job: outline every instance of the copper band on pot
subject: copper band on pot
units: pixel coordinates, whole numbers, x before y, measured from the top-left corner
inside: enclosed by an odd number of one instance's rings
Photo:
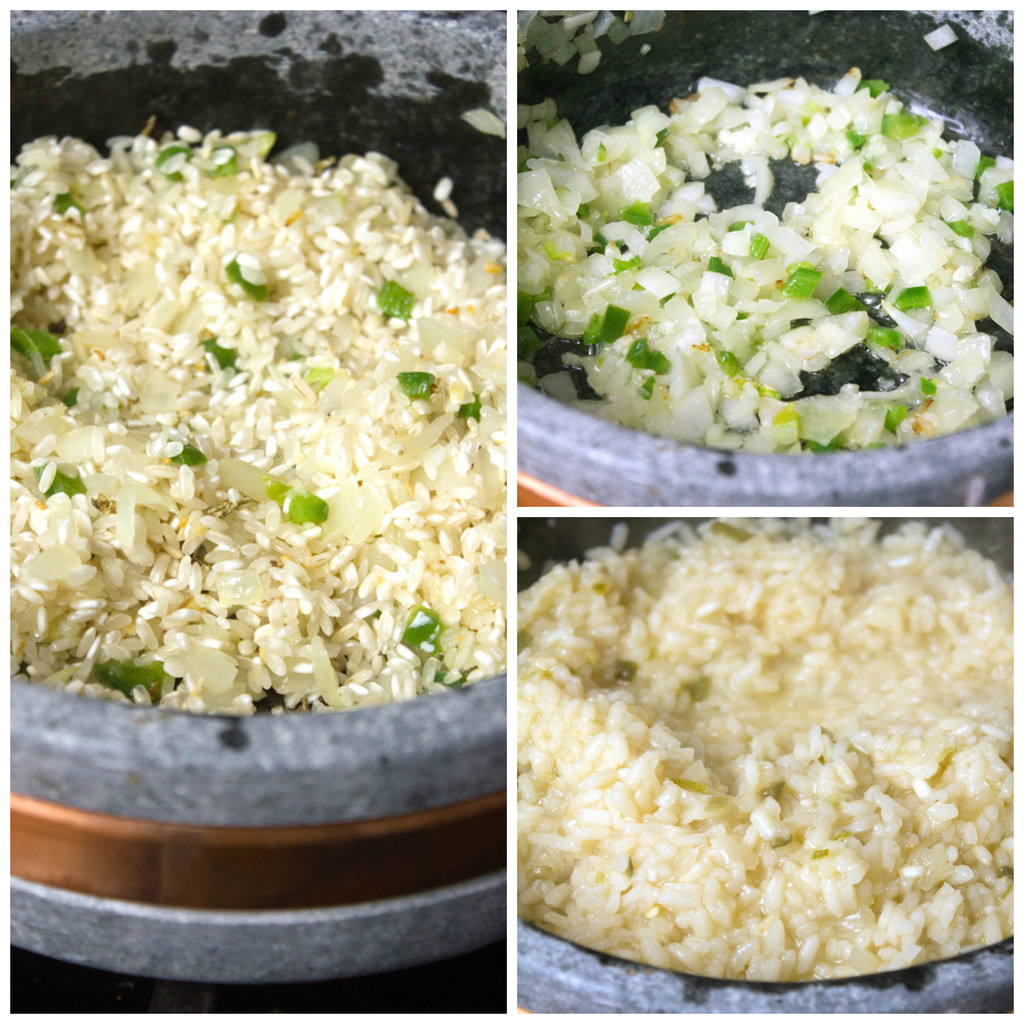
[[[11,794],[11,872],[23,880],[91,895],[176,907],[256,910],[336,906],[385,899],[444,886],[501,869],[506,859],[506,794],[501,792],[452,805],[393,817],[331,825],[245,828],[162,823],[86,811],[16,794]]]
[[[592,507],[597,507],[594,502],[574,496],[550,484],[519,471],[517,474],[518,506]]]

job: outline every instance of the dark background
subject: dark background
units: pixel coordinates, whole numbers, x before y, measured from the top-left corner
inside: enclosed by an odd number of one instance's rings
[[[11,947],[11,1013],[130,1013],[163,1012],[311,1013],[322,1012],[370,1013],[395,1012],[428,1013],[505,1013],[507,1005],[506,943],[502,941],[440,963],[373,976],[312,983],[261,985],[186,985],[123,975],[69,964]]]

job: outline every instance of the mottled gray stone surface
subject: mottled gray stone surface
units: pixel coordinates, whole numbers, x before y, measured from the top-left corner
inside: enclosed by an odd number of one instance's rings
[[[188,715],[67,695],[18,680],[13,681],[11,725],[11,784],[14,792],[78,808],[158,821],[237,826],[319,824],[369,819],[431,808],[502,790],[506,784],[506,684],[503,678],[410,702],[340,713],[253,716],[246,718]]]
[[[956,958],[894,972],[826,982],[798,983],[755,983],[724,981],[651,968],[586,950],[518,922],[518,1005],[534,1013],[929,1013],[1006,1012],[1013,1006],[1013,939]]]
[[[506,149],[504,140],[479,133],[460,118],[465,111],[484,106],[504,119],[507,96],[505,12],[339,11],[31,11],[12,14],[12,152],[26,142],[46,134],[79,136],[101,149],[113,135],[135,134],[155,115],[159,132],[187,124],[204,130],[275,130],[281,147],[302,141],[315,141],[325,156],[376,150],[395,159],[405,180],[428,206],[439,212],[431,197],[436,182],[445,174],[454,180],[453,196],[466,228],[485,227],[498,237],[505,237]]]
[[[87,896],[14,879],[11,896],[11,942],[20,947],[68,961],[123,973],[198,982],[226,983],[291,982],[350,977],[414,966],[455,956],[500,939],[505,931],[506,884],[504,871],[445,888],[402,898],[337,908],[295,911],[217,912],[167,908]]]

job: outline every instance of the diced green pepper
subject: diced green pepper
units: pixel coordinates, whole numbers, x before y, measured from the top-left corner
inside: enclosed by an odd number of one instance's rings
[[[237,256],[226,266],[226,275],[229,281],[241,286],[248,295],[259,302],[266,299],[269,293],[268,287],[265,283],[257,284],[250,281],[245,278]]]
[[[426,654],[436,654],[439,648],[439,641],[443,628],[438,614],[426,606],[417,606],[412,609],[402,635],[402,643]]]
[[[641,267],[642,261],[640,255],[636,255],[628,259],[617,259],[613,258],[613,271],[615,275],[625,271]]]
[[[867,88],[872,98],[875,98],[884,92],[889,90],[889,85],[884,80],[876,79],[862,79],[857,87],[857,91]]]
[[[800,419],[798,409],[792,405],[786,405],[772,416],[772,427],[777,430],[786,432],[789,443],[794,443],[798,440],[799,434]]]
[[[542,299],[542,295],[533,295],[522,291],[518,291],[517,296],[517,323],[519,327],[526,326],[533,314],[536,304]]]
[[[652,240],[659,234],[673,225],[666,223],[652,228],[648,233],[648,241]]]
[[[713,272],[718,273],[731,278],[734,276],[728,265],[720,258],[716,256],[712,256],[709,260],[707,270]]]
[[[631,345],[626,355],[626,361],[636,368],[646,368],[649,351],[647,337],[634,340]]]
[[[917,286],[904,289],[896,298],[893,304],[899,311],[906,312],[911,310],[930,307],[932,302],[929,290],[926,286]]]
[[[603,315],[595,315],[591,320],[584,334],[584,341],[589,344],[606,343],[616,340],[624,334],[629,318],[628,311],[610,304]]]
[[[927,119],[904,109],[891,114],[883,114],[882,123],[882,135],[897,141],[904,141],[917,133],[922,125],[927,124]]]
[[[995,166],[995,160],[992,156],[982,155],[979,160],[978,166],[976,170],[975,178],[980,179],[983,173],[987,170]]]
[[[756,260],[764,260],[770,248],[770,243],[767,237],[760,233],[755,233],[752,237],[750,242],[749,253],[751,257]]]
[[[181,465],[192,466],[204,465],[208,460],[206,456],[197,447],[185,442],[182,452],[178,455],[171,457],[170,461]]]
[[[995,189],[998,199],[998,207],[1012,213],[1014,210],[1014,182],[1011,180],[996,185]]]
[[[901,337],[898,330],[875,325],[868,328],[866,336],[866,340],[871,343],[884,347],[899,351],[901,347]]]
[[[665,127],[656,133],[656,139],[655,148],[663,146],[666,139],[669,133],[669,127]]]
[[[807,265],[799,265],[791,271],[782,289],[782,293],[785,297],[796,300],[805,300],[810,298],[822,276],[822,272],[818,271]]]
[[[558,249],[551,240],[545,240],[543,247],[545,252],[549,259],[553,261],[565,261],[570,260],[572,255],[569,251]]]
[[[59,214],[63,215],[73,208],[84,214],[84,209],[80,203],[75,199],[71,193],[66,193],[55,196],[54,207]]]
[[[738,358],[735,354],[730,351],[722,349],[721,350],[715,349],[715,355],[716,359],[722,370],[730,377],[736,377],[741,371],[742,367]]]
[[[298,525],[309,523],[320,524],[328,518],[329,507],[326,501],[300,488],[294,488],[265,474],[260,478],[264,484],[268,498],[281,505],[289,521]]]
[[[402,392],[411,399],[430,398],[436,385],[436,378],[432,373],[413,371],[408,372],[400,372],[397,376]]]
[[[517,333],[517,357],[521,360],[529,360],[542,347],[543,343],[534,330],[529,326],[523,326],[518,328]]]
[[[753,222],[747,221],[737,221],[728,226],[727,232],[734,232],[741,231]]]
[[[632,204],[621,212],[620,219],[638,227],[644,227],[653,225],[654,220],[649,203],[637,201]]]
[[[895,405],[888,408],[885,415],[884,426],[887,431],[894,432],[906,417],[907,408],[902,405]]]
[[[667,372],[671,367],[671,363],[663,353],[649,350],[647,337],[634,340],[626,355],[626,359],[634,368],[650,370],[659,375]]]
[[[461,404],[457,412],[457,417],[468,420],[473,418],[479,422],[481,414],[481,402],[479,394],[474,393],[473,401]]]
[[[638,668],[637,662],[630,660],[624,660],[620,659],[615,661],[613,668],[613,678],[620,681],[631,681],[635,678]]]
[[[330,367],[314,367],[308,371],[305,377],[306,382],[312,387],[318,387],[323,388],[333,380],[336,372]]]
[[[37,355],[46,362],[61,352],[61,346],[59,340],[52,334],[44,330],[13,327],[11,331],[11,347],[20,354],[28,358]]]
[[[846,133],[846,137],[852,149],[857,150],[863,146],[867,137],[864,135],[852,130],[848,130]]]
[[[214,147],[211,153],[211,158],[214,164],[214,168],[210,176],[214,178],[228,177],[237,175],[238,171],[237,152],[234,146],[230,144],[222,144]]]
[[[705,700],[708,696],[710,692],[710,680],[707,678],[701,678],[691,683],[687,684],[686,688],[691,700],[696,703]]]
[[[178,182],[183,180],[183,176],[176,168],[192,160],[192,150],[190,146],[176,143],[165,147],[161,150],[156,159],[155,166],[168,180]],[[164,168],[170,161],[170,169]]]
[[[646,368],[658,375],[662,375],[668,372],[671,368],[671,364],[668,358],[662,352],[653,351],[648,354]]]
[[[290,486],[265,474],[260,477],[264,485],[268,498],[282,506],[290,490]]]
[[[160,700],[167,675],[162,662],[157,661],[144,665],[137,665],[130,661],[110,661],[94,664],[93,671],[96,679],[105,686],[130,696],[136,686],[143,686],[154,703]]]
[[[295,524],[300,525],[308,523],[321,524],[327,520],[329,513],[329,507],[326,501],[315,495],[305,491],[293,489],[285,502],[284,509],[290,521]]]
[[[937,381],[923,377],[920,380],[920,388],[923,395],[930,396],[936,395],[937,390]]]
[[[86,493],[86,489],[80,477],[67,475],[58,469],[55,473],[53,481],[43,495],[48,498],[58,493],[62,493],[72,496]],[[34,471],[37,480],[41,479],[46,465],[34,467]]]
[[[588,203],[584,202],[581,202],[577,210],[577,217],[581,220],[585,220],[590,217],[591,211]]]
[[[389,318],[409,319],[413,310],[414,300],[413,294],[393,279],[385,283],[377,293],[377,305],[381,312]]]
[[[212,337],[201,342],[205,351],[219,369],[237,369],[237,358],[238,354],[235,349],[220,346],[216,337]]]
[[[961,219],[956,221],[948,221],[944,223],[956,234],[969,239],[973,238],[975,230],[973,226],[965,220]]]
[[[649,401],[652,396],[655,383],[655,377],[651,376],[644,381],[640,386],[639,390],[642,398]]]
[[[70,389],[61,397],[61,401],[69,408],[76,406],[80,389],[78,386]]]
[[[866,311],[867,307],[853,295],[843,288],[839,288],[826,300],[825,304],[830,313],[837,315],[848,312],[859,311]]]

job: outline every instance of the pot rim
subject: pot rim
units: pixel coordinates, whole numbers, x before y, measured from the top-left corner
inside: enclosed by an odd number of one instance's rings
[[[544,1005],[522,1007],[533,1012],[693,1012],[784,1013],[835,1012],[841,999],[843,1013],[990,1011],[1012,1008],[1013,976],[1013,937],[945,959],[875,974],[807,982],[751,982],[707,977],[652,967],[597,952],[546,932],[532,924],[517,919],[517,959],[519,966],[520,1006],[538,992]]]
[[[200,715],[130,705],[56,691],[18,678],[11,680],[11,789],[21,795],[81,809],[145,820],[210,825],[261,826],[312,825],[357,821],[432,809],[506,788],[506,677],[502,675],[449,693],[416,698],[407,702],[335,712],[248,716]]]
[[[627,428],[563,404],[520,382],[517,393],[519,470],[536,479],[578,497],[610,506],[693,505],[843,506],[982,505],[1013,485],[1013,415],[964,431],[899,447],[830,453],[826,456],[734,452],[701,447]]]

